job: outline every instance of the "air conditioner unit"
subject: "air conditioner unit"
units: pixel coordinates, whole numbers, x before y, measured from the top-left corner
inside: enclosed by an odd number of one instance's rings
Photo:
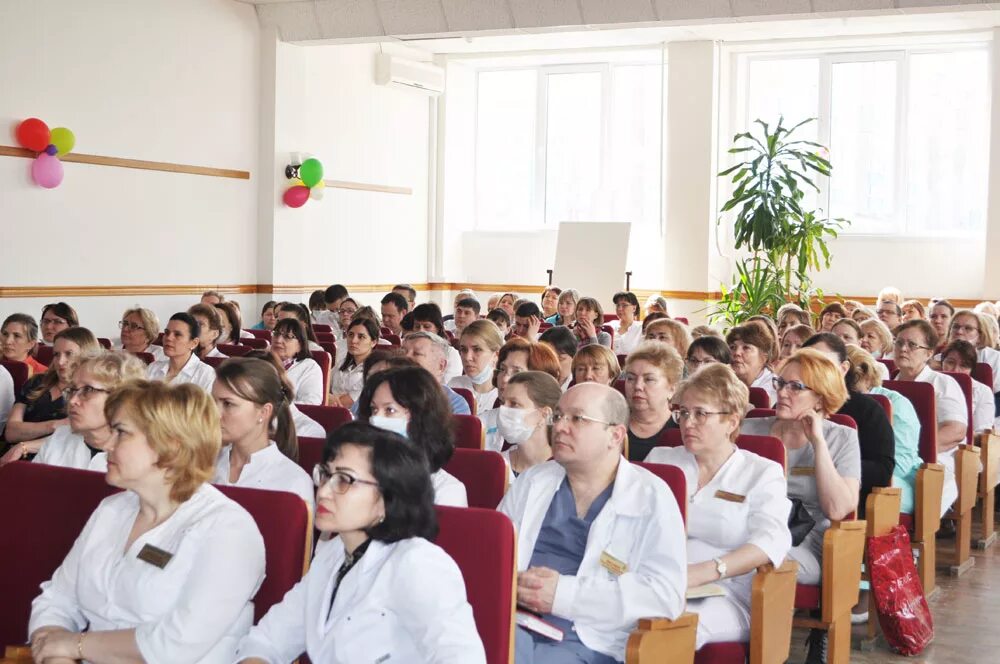
[[[433,64],[406,59],[386,54],[377,54],[375,79],[377,84],[398,87],[417,91],[436,96],[444,92],[445,82],[445,73],[443,68]]]

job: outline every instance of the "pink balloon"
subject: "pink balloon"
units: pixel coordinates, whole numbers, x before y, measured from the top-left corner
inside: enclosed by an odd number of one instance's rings
[[[32,177],[35,183],[42,187],[50,189],[58,187],[62,182],[64,173],[61,161],[56,157],[43,152],[35,160],[32,165]]]
[[[286,206],[293,208],[298,208],[302,206],[309,200],[310,192],[309,188],[302,186],[292,186],[284,192],[283,199]]]

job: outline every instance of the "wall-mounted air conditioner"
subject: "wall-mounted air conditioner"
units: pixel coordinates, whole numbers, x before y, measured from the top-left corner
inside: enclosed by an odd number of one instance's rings
[[[443,68],[433,64],[406,59],[386,54],[377,54],[375,80],[378,85],[387,85],[421,92],[431,95],[438,95],[443,93],[445,84],[445,73]]]

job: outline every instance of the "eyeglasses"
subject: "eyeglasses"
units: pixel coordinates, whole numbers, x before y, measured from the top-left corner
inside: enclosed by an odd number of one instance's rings
[[[41,325],[66,325],[69,323],[65,320],[60,318],[41,318]]]
[[[508,367],[502,366],[497,369],[497,376],[504,376],[509,378],[525,370],[518,367]]]
[[[123,330],[137,331],[141,331],[145,330],[143,325],[138,324],[128,321],[123,320],[118,323],[119,328]]]
[[[772,384],[776,392],[779,392],[787,386],[793,393],[800,393],[804,391],[811,390],[811,388],[799,381],[787,381],[778,376],[772,377]]]
[[[110,393],[110,390],[102,388],[98,388],[87,385],[78,388],[74,387],[68,387],[62,391],[62,395],[65,401],[68,402],[72,400],[75,395],[79,394],[81,400],[85,401],[90,399],[95,393]]]
[[[896,339],[893,344],[895,348],[900,349],[904,349],[908,351],[912,351],[918,349],[931,350],[931,348],[927,346],[920,345],[914,342],[908,340],[900,339]]]
[[[573,428],[578,428],[585,422],[592,422],[612,427],[613,423],[588,416],[579,414],[567,414],[560,412],[556,412],[552,415],[551,424],[555,425],[565,420]]]
[[[708,357],[703,359],[689,358],[686,361],[687,364],[691,366],[698,366],[705,365],[718,362],[715,358]]]
[[[731,411],[707,411],[701,408],[689,409],[681,407],[673,407],[671,415],[672,419],[679,424],[687,419],[692,418],[694,423],[699,426],[703,424],[707,421],[709,415],[724,415],[731,414]]]
[[[339,315],[352,316],[357,312],[357,309],[343,308],[338,310]]]
[[[273,333],[273,338],[278,338],[283,339],[289,341],[298,340],[298,338],[293,332],[287,331],[289,332],[279,332]]]
[[[345,494],[350,488],[356,484],[360,484],[372,486],[378,489],[379,487],[378,483],[357,478],[350,475],[342,471],[330,472],[326,466],[322,464],[316,464],[313,469],[312,478],[317,488],[321,488],[329,483],[331,489],[334,493],[341,494]]]
[[[951,328],[953,332],[954,331],[965,333],[971,333],[979,331],[978,327],[974,326],[953,324]]]
[[[879,315],[887,315],[885,316],[894,315],[899,315],[895,310],[891,310],[886,309],[882,310],[878,310],[877,313]]]

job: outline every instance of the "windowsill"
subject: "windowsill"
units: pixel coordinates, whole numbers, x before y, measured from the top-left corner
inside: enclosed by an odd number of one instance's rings
[[[931,242],[940,242],[944,240],[955,240],[967,242],[976,242],[985,241],[986,233],[979,234],[960,235],[936,234],[915,234],[893,233],[850,233],[840,232],[837,239],[850,240],[856,239],[865,240],[881,240],[904,241]]]

